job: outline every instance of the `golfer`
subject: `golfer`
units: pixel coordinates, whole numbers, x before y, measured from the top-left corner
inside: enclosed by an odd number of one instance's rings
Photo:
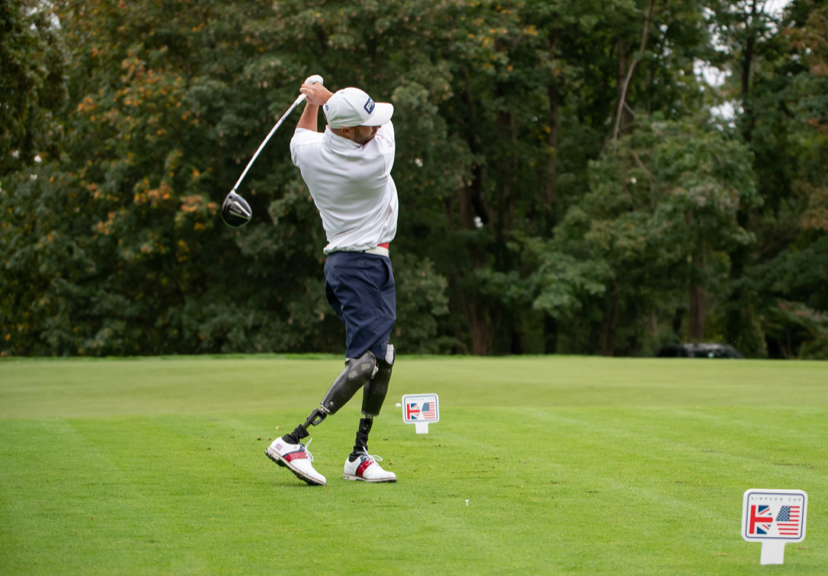
[[[334,414],[362,388],[362,413],[353,450],[345,461],[343,479],[371,482],[396,482],[396,475],[381,468],[378,457],[369,455],[367,445],[374,418],[378,416],[386,396],[395,358],[394,348],[389,339],[396,317],[395,285],[388,244],[395,238],[398,215],[398,195],[391,173],[395,156],[395,136],[391,119],[394,109],[392,104],[374,102],[362,89],[346,88],[333,94],[320,84],[305,84],[299,89],[308,100],[290,145],[292,160],[299,168],[319,212],[327,238],[325,271],[327,299],[346,327],[345,369],[334,381],[318,408],[291,433],[276,439],[265,451],[268,457],[311,485],[326,485],[326,478],[312,467],[313,458],[301,441],[309,435],[308,428],[319,424],[329,415]],[[318,109],[322,106],[328,125],[324,133],[317,133]]]

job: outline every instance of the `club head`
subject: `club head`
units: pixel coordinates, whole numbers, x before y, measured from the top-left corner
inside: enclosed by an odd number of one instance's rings
[[[223,202],[221,210],[222,219],[227,225],[235,228],[240,227],[248,223],[252,217],[252,211],[248,203],[239,195],[232,190],[227,196]]]

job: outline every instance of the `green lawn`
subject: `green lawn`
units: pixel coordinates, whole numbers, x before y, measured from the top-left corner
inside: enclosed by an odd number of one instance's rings
[[[358,399],[312,431],[316,468],[329,479],[327,487],[308,487],[262,454],[269,440],[291,429],[313,409],[343,365],[333,357],[238,357],[129,360],[4,360],[0,370],[0,574],[173,574],[438,574],[606,574],[655,575],[828,574],[828,364],[796,362],[613,359],[566,357],[485,359],[467,358],[399,358],[384,413],[375,423],[370,449],[401,479],[397,484],[371,485],[341,480],[342,466],[352,444],[360,409]],[[804,489],[809,493],[808,535],[804,543],[787,545],[785,566],[759,566],[760,544],[743,542],[740,527],[742,492],[754,487]],[[423,436],[402,423],[398,402],[403,393],[439,393],[442,419]]]

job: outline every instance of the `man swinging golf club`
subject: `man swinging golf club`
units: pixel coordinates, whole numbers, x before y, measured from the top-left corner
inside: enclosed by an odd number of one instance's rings
[[[362,388],[362,413],[353,450],[345,461],[343,479],[371,482],[396,482],[396,474],[383,469],[368,452],[367,443],[374,419],[379,413],[386,396],[395,358],[394,348],[389,339],[395,320],[395,285],[388,245],[395,238],[398,215],[397,189],[391,175],[395,155],[395,136],[392,122],[393,104],[376,103],[364,92],[356,88],[346,88],[333,94],[321,84],[304,83],[300,90],[307,102],[290,145],[292,160],[299,168],[320,214],[327,237],[325,273],[327,299],[346,327],[346,368],[333,382],[317,409],[291,433],[276,439],[265,451],[268,457],[311,485],[326,485],[326,479],[313,468],[311,455],[301,441],[309,435],[308,428],[319,424],[328,416],[334,414]],[[324,133],[317,133],[317,118],[322,105],[328,125]]]

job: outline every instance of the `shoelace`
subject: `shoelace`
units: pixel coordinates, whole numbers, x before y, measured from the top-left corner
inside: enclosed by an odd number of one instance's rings
[[[379,461],[383,461],[384,460],[380,457],[376,455],[371,455],[367,452],[367,448],[365,447],[362,449],[364,450],[364,454],[369,458],[375,461],[375,462]]]
[[[313,439],[311,438],[305,446],[303,447],[305,452],[307,453],[309,461],[311,462],[315,461],[313,456],[308,449]]]

